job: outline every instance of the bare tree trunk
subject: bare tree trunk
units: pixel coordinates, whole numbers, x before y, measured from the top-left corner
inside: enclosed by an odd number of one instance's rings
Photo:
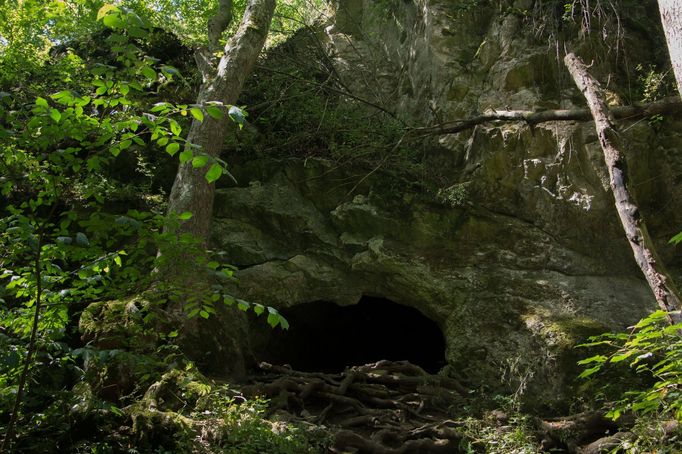
[[[202,105],[210,101],[219,101],[226,105],[235,103],[261,51],[267,37],[275,6],[275,0],[250,0],[238,31],[225,46],[224,53],[216,68],[207,67],[210,63],[209,58],[204,58],[204,80],[198,96],[197,103]],[[190,161],[180,165],[171,191],[168,212],[173,213],[193,212],[193,217],[180,226],[180,232],[188,232],[206,242],[209,234],[215,187],[206,181],[205,174],[208,167],[194,169]],[[187,139],[190,144],[200,147],[202,152],[216,158],[220,153],[228,127],[228,118],[225,114],[223,119],[217,120],[207,115],[201,123],[194,119]]]
[[[621,151],[620,140],[611,120],[610,113],[602,95],[599,83],[588,73],[587,68],[581,60],[570,52],[564,61],[576,84],[583,94],[591,111],[610,177],[610,184],[615,200],[615,205],[636,261],[650,286],[661,309],[668,312],[672,322],[676,323],[682,320],[680,313],[680,299],[672,281],[667,274],[661,260],[657,257],[653,243],[647,232],[646,226],[637,206],[628,188],[628,178],[625,158]]]
[[[682,97],[682,1],[678,0],[658,0],[660,14],[672,65],[679,93]]]

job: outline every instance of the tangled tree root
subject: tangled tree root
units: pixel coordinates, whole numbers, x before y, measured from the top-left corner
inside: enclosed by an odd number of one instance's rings
[[[448,377],[428,374],[421,368],[406,361],[380,361],[376,363],[352,367],[339,374],[316,373],[295,371],[288,367],[261,363],[259,373],[252,378],[252,383],[241,389],[246,396],[264,396],[271,399],[271,411],[283,410],[299,419],[319,425],[324,424],[335,429],[332,452],[356,452],[382,454],[419,453],[456,453],[462,436],[459,425],[449,418],[461,404],[468,391],[457,381]]]

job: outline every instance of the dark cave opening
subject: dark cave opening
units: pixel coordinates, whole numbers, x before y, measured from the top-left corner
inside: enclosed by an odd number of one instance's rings
[[[290,323],[289,331],[277,330],[270,333],[269,340],[256,351],[256,358],[275,364],[288,364],[296,370],[312,372],[316,371],[333,373],[342,372],[346,366],[360,365],[383,360],[407,360],[434,374],[445,365],[445,341],[439,326],[416,309],[396,303],[384,298],[364,296],[357,305],[341,306],[330,302],[320,301],[302,304],[281,311]]]

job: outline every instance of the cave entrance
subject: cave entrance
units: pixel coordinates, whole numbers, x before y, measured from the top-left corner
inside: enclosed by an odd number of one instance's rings
[[[344,306],[322,301],[301,304],[281,311],[291,325],[288,331],[276,330],[270,333],[270,339],[256,351],[257,359],[276,364],[288,364],[296,370],[335,373],[341,372],[348,366],[360,365],[381,360],[407,360],[434,374],[445,365],[445,343],[443,335],[437,324],[413,308],[401,305],[384,298],[364,296],[356,305]]]

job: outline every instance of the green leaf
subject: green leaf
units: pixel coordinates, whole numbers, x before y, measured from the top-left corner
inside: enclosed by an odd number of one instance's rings
[[[194,118],[200,122],[202,122],[204,118],[204,115],[201,109],[195,107],[190,109],[190,112]]]
[[[174,338],[178,336],[179,334],[180,333],[176,330],[169,332],[167,336],[170,338]]]
[[[180,148],[180,145],[176,142],[171,142],[166,148],[166,152],[170,155],[172,156],[178,152]]]
[[[118,14],[106,14],[102,19],[103,24],[109,27],[114,29],[121,28],[125,28],[125,23],[123,22]]]
[[[199,314],[202,318],[207,319],[210,317],[210,313],[205,310],[200,310]]]
[[[591,357],[577,362],[578,365],[590,364],[595,362],[602,363],[606,362],[608,358],[606,356],[602,355],[597,355],[592,357]]]
[[[222,167],[215,163],[211,165],[211,166],[205,175],[205,177],[208,183],[212,183],[219,179],[222,174]]]
[[[193,215],[191,212],[184,212],[178,216],[179,219],[185,221],[191,219]]]
[[[50,97],[61,104],[68,105],[73,103],[75,99],[72,92],[69,90],[65,90],[54,94]]]
[[[279,323],[279,318],[278,314],[269,313],[267,318],[267,322],[272,328],[276,327]]]
[[[591,368],[584,370],[579,376],[579,378],[586,378],[592,375],[600,370],[602,366],[598,365]]]
[[[620,418],[620,417],[622,413],[621,409],[617,408],[616,409],[609,411],[606,413],[606,417],[607,417],[615,421]]]
[[[241,299],[237,299],[236,301],[238,305],[238,308],[243,311],[246,312],[250,306],[251,305],[247,302]]]
[[[154,106],[150,109],[152,113],[153,112],[165,112],[169,111],[172,107],[172,104],[171,104],[167,102],[158,102],[153,105]],[[151,68],[146,67],[150,70]]]
[[[161,67],[162,72],[166,73],[170,75],[180,75],[180,74],[179,70],[174,67],[167,65],[165,65]]]
[[[253,309],[256,314],[256,315],[260,316],[265,310],[265,308],[263,305],[256,303],[255,302]]]
[[[59,123],[61,119],[62,115],[57,109],[51,109],[50,113],[50,117],[57,123]]]
[[[179,136],[182,130],[182,129],[178,123],[176,121],[172,120],[170,122],[170,127],[171,131],[175,136]]]
[[[274,329],[279,323],[283,329],[288,329],[289,326],[287,322],[275,308],[271,307],[267,307],[268,312],[267,323]]]
[[[661,310],[657,310],[638,322],[635,326],[637,328],[642,328],[653,324],[667,317],[667,312]]]
[[[220,265],[219,262],[215,261],[212,261],[207,264],[207,267],[213,270],[217,269]]]
[[[672,237],[669,241],[669,243],[676,245],[682,242],[682,232],[681,232],[676,235]]]
[[[89,246],[89,241],[87,237],[84,233],[80,232],[78,232],[75,237],[77,245],[85,247],[85,246]]]
[[[199,313],[200,309],[198,308],[196,308],[188,312],[187,316],[188,318],[192,318],[196,316]]]
[[[102,19],[104,17],[110,12],[118,12],[120,11],[115,5],[107,4],[98,9],[97,18],[98,21]]]
[[[245,122],[246,113],[243,110],[236,106],[230,106],[228,113],[229,117],[231,118],[233,122],[237,123],[241,129]]]
[[[206,108],[206,112],[213,118],[217,120],[223,119],[224,115],[222,109],[216,106],[207,106]]]
[[[47,100],[41,97],[37,97],[35,103],[36,106],[45,107],[45,108],[49,107],[48,104]]]
[[[193,158],[193,153],[190,149],[186,149],[180,153],[179,158],[180,163],[183,164]]]
[[[192,167],[195,168],[199,168],[203,167],[207,164],[209,160],[209,156],[205,155],[199,155],[201,156],[197,156],[192,159]]]
[[[135,38],[144,38],[148,36],[148,31],[140,27],[138,27],[132,26],[134,27],[129,27],[127,30],[129,35]]]
[[[623,354],[613,356],[610,360],[610,362],[615,363],[620,362],[625,360],[634,354],[635,352],[634,350],[631,350],[627,351]]]
[[[142,74],[149,79],[154,80],[158,79],[157,78],[157,73],[152,68],[148,66],[144,66],[141,70]]]

